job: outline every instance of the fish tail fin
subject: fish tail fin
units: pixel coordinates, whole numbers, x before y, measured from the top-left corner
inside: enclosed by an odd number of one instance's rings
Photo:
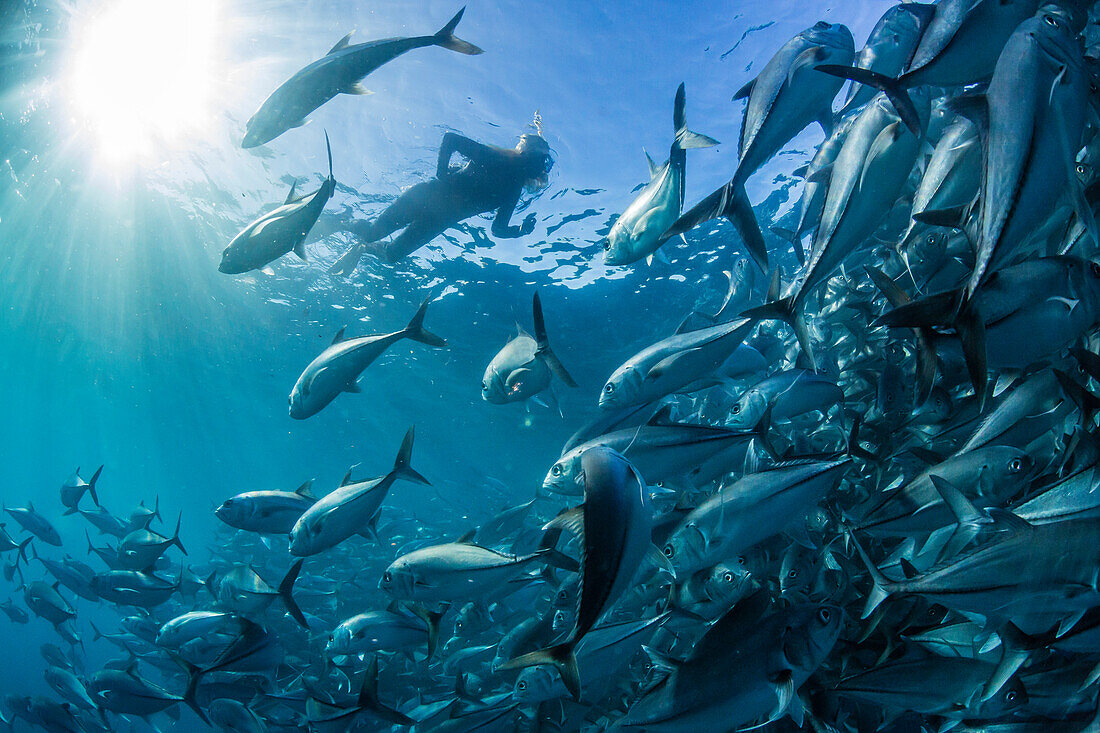
[[[866,69],[851,66],[837,65],[818,65],[815,70],[872,87],[883,92],[892,104],[905,125],[916,135],[921,134],[921,123],[919,115],[913,102],[903,84],[899,79]]]
[[[446,341],[440,337],[424,329],[423,324],[427,308],[433,297],[429,296],[420,306],[401,334],[405,338],[436,347],[442,347],[446,346]]]
[[[980,411],[984,411],[987,396],[988,376],[985,325],[977,304],[973,299],[964,298],[960,305],[953,324],[961,342],[964,359],[979,405]]]
[[[184,555],[188,554],[179,537],[179,535],[182,517],[182,513],[181,511],[177,518],[177,523],[171,540],[171,544],[175,544],[181,551]]]
[[[1032,653],[1038,645],[1037,641],[1025,634],[1009,620],[997,633],[1001,640],[1002,652],[1001,659],[987,683],[983,686],[980,699],[983,703],[994,697],[1009,681],[1018,670],[1026,664]],[[1087,726],[1081,730],[1095,730],[1093,726]]]
[[[432,486],[428,480],[411,467],[411,457],[415,431],[415,427],[410,427],[405,435],[397,456],[396,456],[392,473],[395,477],[425,485]]]
[[[772,233],[789,242],[791,245],[799,265],[801,267],[805,265],[806,254],[801,237],[798,231],[792,230],[783,227],[773,226],[770,229]]]
[[[579,563],[571,557],[552,547],[543,547],[535,552],[536,558],[548,566],[553,567],[569,572],[579,572],[580,568]]]
[[[18,548],[18,552],[15,565],[18,566],[18,561],[21,556],[24,563],[29,563],[26,552],[28,546],[31,546],[32,537],[28,537],[19,544]],[[31,547],[33,553],[34,549],[35,548]]]
[[[908,318],[913,322],[906,324],[914,328],[918,348],[917,361],[917,404],[922,404],[930,395],[935,381],[938,359],[930,326],[938,325],[948,318],[945,307],[950,308],[952,296],[937,295],[914,302],[893,280],[880,269],[873,266],[866,266],[865,269],[876,286],[895,310],[883,315],[879,320],[887,318],[902,321]],[[899,323],[891,323],[887,325],[902,325]]]
[[[180,658],[176,657],[177,661],[185,667],[188,676],[187,683],[183,697],[183,702],[189,706],[203,722],[210,726],[210,722],[202,708],[197,704],[196,695],[198,685],[202,678],[203,672],[200,668]]]
[[[349,275],[354,271],[366,250],[366,246],[361,243],[354,244],[329,267],[328,273],[332,275],[343,276]]]
[[[674,128],[675,138],[673,144],[673,151],[682,151],[687,149],[711,147],[720,144],[717,140],[705,135],[688,130],[685,111],[686,99],[685,84],[681,83],[677,89],[674,106]]]
[[[431,659],[438,644],[440,621],[450,606],[445,606],[441,611],[431,611],[422,605],[416,604],[409,604],[408,607],[413,613],[424,621],[427,627],[428,634],[427,641],[427,659]]]
[[[308,623],[303,613],[297,604],[292,594],[294,585],[299,574],[304,560],[299,558],[290,568],[278,586],[278,593],[288,611],[295,620],[305,629],[309,629]]]
[[[580,697],[580,680],[576,657],[574,653],[574,644],[570,641],[516,657],[500,666],[499,670],[519,669],[542,664],[552,665],[557,669],[562,680],[569,692],[578,701]]]
[[[365,673],[357,702],[357,706],[361,709],[371,710],[384,720],[402,725],[410,726],[415,722],[400,712],[381,703],[378,694],[378,663],[377,656],[373,656]]]
[[[448,23],[433,36],[434,44],[456,52],[468,55],[479,55],[484,51],[477,46],[455,36],[454,32],[465,11],[463,6]]]
[[[326,143],[326,148],[329,172],[329,179],[334,181],[333,170],[332,155],[331,150],[331,146],[328,134],[326,129],[324,132]]]
[[[100,504],[96,490],[96,485],[104,466],[102,464],[92,476],[88,483],[87,491],[89,492],[95,505],[98,507]]]
[[[533,297],[533,317],[537,347],[537,353],[544,361],[551,372],[567,385],[574,388],[578,386],[551,348],[548,339],[540,297],[537,290]]]
[[[767,250],[760,227],[757,221],[743,184],[735,178],[705,198],[680,217],[661,237],[662,242],[675,236],[681,235],[698,225],[710,220],[722,217],[730,221],[738,231],[749,253],[762,272],[768,272],[768,263]]]
[[[871,591],[868,595],[865,607],[861,616],[862,620],[868,618],[875,610],[890,594],[890,582],[872,561],[858,540],[849,528],[845,525],[844,530],[855,547],[862,561],[866,567],[873,581],[873,586]]]
[[[784,298],[774,299],[760,306],[748,309],[742,313],[743,317],[761,320],[780,320],[788,324],[794,331],[800,346],[808,361],[810,370],[817,371],[818,367],[812,345],[812,340],[809,327],[799,311],[793,295]]]

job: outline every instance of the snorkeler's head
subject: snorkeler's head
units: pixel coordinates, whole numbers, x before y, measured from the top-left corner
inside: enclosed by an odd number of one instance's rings
[[[516,149],[523,157],[529,160],[529,176],[526,188],[536,190],[544,188],[548,185],[548,175],[554,164],[554,160],[549,145],[544,138],[537,134],[528,133],[522,135]]]

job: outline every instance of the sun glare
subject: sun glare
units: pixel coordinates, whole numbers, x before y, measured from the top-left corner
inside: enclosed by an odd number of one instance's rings
[[[128,160],[155,153],[187,137],[202,133],[212,120],[217,69],[218,9],[215,0],[119,0],[115,4],[74,19],[74,55],[65,93],[71,99],[76,122],[96,136],[99,154],[112,160]]]

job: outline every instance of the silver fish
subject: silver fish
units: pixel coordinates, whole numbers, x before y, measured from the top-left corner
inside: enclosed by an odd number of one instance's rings
[[[690,131],[687,127],[685,111],[685,88],[682,82],[677,89],[674,105],[674,138],[667,161],[657,166],[647,154],[650,170],[650,181],[615,222],[603,243],[606,263],[610,265],[627,265],[644,258],[651,264],[655,252],[667,239],[662,236],[679,217],[683,207],[687,149],[710,147],[719,144],[715,139]]]
[[[473,55],[482,53],[481,49],[456,37],[454,31],[464,12],[464,7],[436,34],[429,36],[384,39],[360,44],[350,44],[351,33],[342,38],[325,56],[303,68],[273,92],[248,121],[242,147],[247,149],[269,142],[288,130],[303,125],[308,115],[338,94],[368,94],[360,83],[365,77],[384,64],[413,49],[431,46],[440,46],[462,54]]]

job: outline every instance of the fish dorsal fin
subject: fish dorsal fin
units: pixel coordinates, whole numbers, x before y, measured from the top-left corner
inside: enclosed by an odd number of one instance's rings
[[[345,335],[346,326],[342,326],[339,330],[335,335],[330,345],[334,345],[346,340]]]
[[[347,47],[354,32],[353,30],[339,40],[327,53],[326,55],[331,55]]]
[[[309,479],[297,488],[294,493],[307,498],[312,499],[314,498],[311,492],[311,490],[313,479]]]
[[[354,467],[348,469],[341,482],[340,485],[342,487],[352,483],[352,471]]]
[[[455,544],[472,544],[476,534],[477,529],[473,529],[468,531],[455,540]]]
[[[652,158],[647,151],[643,147],[643,152],[646,158],[649,172],[651,180],[657,176],[660,171],[660,167]]]
[[[295,200],[296,187],[297,183],[297,179],[294,179],[291,186],[287,196],[284,202],[284,206],[285,205],[289,204]]]

